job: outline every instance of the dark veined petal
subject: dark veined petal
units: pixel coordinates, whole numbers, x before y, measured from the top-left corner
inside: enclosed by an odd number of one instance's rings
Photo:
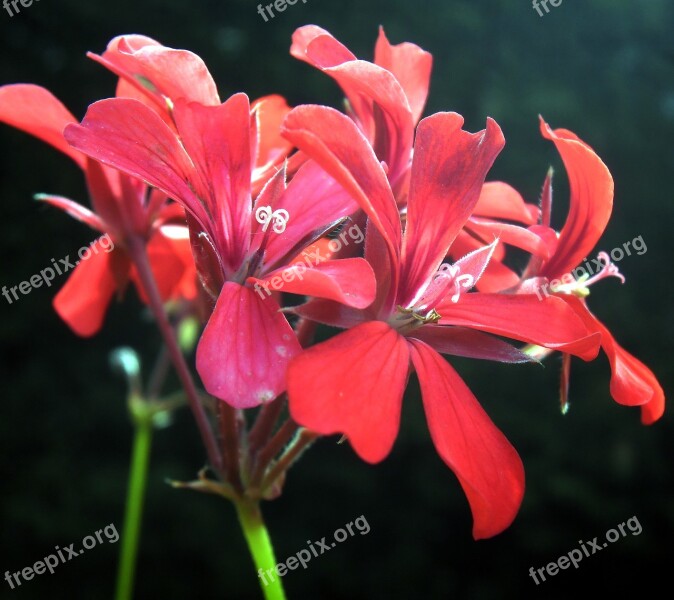
[[[503,531],[512,523],[518,512],[524,495],[525,483],[524,469],[520,457],[501,431],[493,423],[470,390],[452,367],[436,352],[424,343],[411,339],[410,344],[410,355],[419,380],[426,415],[433,442],[440,457],[457,476],[469,502],[474,520],[473,535],[475,539],[489,538]]]
[[[463,118],[455,113],[438,113],[422,120],[417,129],[407,214],[407,222],[403,244],[401,281],[398,299],[400,304],[407,306],[425,285],[444,259],[452,243],[471,214],[477,201],[487,173],[506,142],[498,125],[489,118],[486,129],[474,135],[462,130]]]

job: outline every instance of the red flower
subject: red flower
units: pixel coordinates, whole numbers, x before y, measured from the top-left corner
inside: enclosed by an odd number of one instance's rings
[[[252,159],[251,107],[245,94],[237,94],[219,106],[207,106],[178,99],[171,110],[176,129],[169,127],[156,112],[134,99],[111,99],[94,103],[81,124],[67,127],[66,137],[74,147],[159,189],[182,204],[188,213],[193,248],[201,281],[217,302],[197,348],[197,368],[208,392],[241,409],[272,400],[285,389],[285,373],[288,361],[302,349],[274,297],[258,296],[250,284],[268,284],[282,276],[286,292],[326,298],[357,308],[365,308],[374,299],[374,282],[371,267],[361,258],[332,261],[308,269],[298,281],[291,259],[357,208],[347,194],[313,162],[306,162],[287,185],[283,168],[268,182],[253,204],[251,195]],[[259,222],[260,210],[269,212],[269,217],[285,212],[284,235],[278,235],[268,223]]]
[[[491,537],[506,528],[516,516],[524,491],[524,471],[518,454],[492,422],[453,368],[439,356],[439,352],[507,362],[522,362],[528,359],[518,350],[483,331],[571,352],[590,359],[598,350],[598,334],[592,335],[569,307],[557,297],[540,303],[535,295],[463,294],[479,279],[493,252],[493,244],[468,255],[444,272],[438,271],[449,249],[476,206],[487,171],[505,143],[497,123],[488,119],[486,131],[471,135],[461,129],[464,120],[455,113],[440,113],[422,120],[417,129],[404,234],[391,186],[369,142],[352,121],[330,108],[306,105],[293,110],[284,122],[285,136],[340,182],[358,202],[371,221],[364,254],[377,275],[377,299],[367,310],[354,310],[316,299],[296,310],[300,315],[350,330],[305,351],[291,362],[287,375],[291,415],[301,424],[321,434],[344,433],[360,457],[374,464],[388,455],[398,432],[402,398],[411,365],[418,375],[431,436],[439,455],[458,477],[474,513],[474,538]]]
[[[91,336],[100,329],[106,310],[116,291],[120,296],[131,279],[142,297],[141,285],[125,248],[129,236],[136,236],[145,240],[152,268],[164,300],[196,297],[195,274],[186,228],[178,226],[185,214],[178,205],[168,203],[165,195],[157,191],[151,191],[141,182],[99,164],[68,145],[62,133],[66,125],[77,122],[71,113],[47,90],[35,85],[18,84],[0,87],[0,120],[45,141],[71,158],[84,171],[94,212],[67,198],[40,194],[37,198],[59,208],[101,233],[107,233],[114,242],[113,251],[94,254],[77,265],[65,285],[54,298],[55,310],[74,332],[82,336]]]
[[[541,278],[523,282],[525,286],[532,286],[548,295],[548,290],[568,302],[591,329],[601,332],[601,346],[609,360],[612,370],[610,392],[616,402],[629,406],[641,406],[643,424],[651,424],[661,417],[664,411],[664,392],[652,371],[618,344],[606,326],[589,311],[584,298],[589,295],[589,286],[608,276],[616,276],[624,280],[606,253],[600,253],[599,259],[603,264],[602,270],[590,278],[584,267],[579,266],[595,246],[607,226],[613,206],[613,180],[607,167],[590,147],[570,131],[562,129],[552,130],[541,118],[540,123],[542,136],[554,143],[563,160],[569,178],[571,195],[568,216],[558,238],[549,238],[550,256],[547,260],[533,258],[525,274],[525,278]],[[552,200],[551,174],[549,175],[543,190],[543,226],[549,226]],[[562,384],[562,406],[566,407],[570,361],[565,356]],[[586,274],[576,279],[575,273],[580,270]]]

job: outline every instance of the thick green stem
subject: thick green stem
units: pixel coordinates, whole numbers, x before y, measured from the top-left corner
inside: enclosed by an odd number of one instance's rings
[[[132,407],[135,429],[124,520],[121,540],[120,557],[117,580],[115,600],[131,600],[133,593],[133,588],[137,554],[139,544],[141,524],[153,430],[152,413],[141,414],[141,410],[134,411]]]
[[[240,523],[256,568],[265,600],[285,600],[285,595],[280,577],[275,573],[276,560],[271,541],[261,514],[259,502],[242,499],[235,502]]]

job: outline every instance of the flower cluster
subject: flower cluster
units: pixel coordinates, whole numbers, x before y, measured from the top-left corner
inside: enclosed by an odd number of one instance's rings
[[[462,116],[449,111],[424,117],[433,57],[413,43],[390,44],[382,29],[376,42],[374,63],[359,59],[326,30],[308,25],[294,32],[290,54],[333,78],[346,95],[345,112],[319,105],[290,106],[277,94],[252,101],[242,92],[221,101],[212,77],[199,57],[135,34],[114,38],[102,55],[91,57],[120,77],[115,97],[93,102],[80,124],[47,90],[29,84],[0,87],[0,119],[46,141],[74,160],[85,172],[93,211],[60,196],[40,195],[42,199],[114,239],[115,250],[80,264],[54,300],[56,311],[78,335],[92,335],[100,329],[109,301],[132,281],[147,302],[133,258],[139,244],[145,247],[163,301],[178,300],[198,306],[205,324],[197,347],[196,368],[207,392],[238,412],[286,399],[292,421],[316,435],[343,434],[361,459],[375,464],[389,455],[399,429],[402,401],[411,371],[418,377],[429,430],[438,454],[459,479],[474,516],[473,537],[486,538],[505,530],[515,518],[525,490],[522,460],[444,355],[511,363],[534,361],[556,351],[563,355],[562,404],[566,407],[571,356],[592,361],[602,349],[611,363],[610,393],[619,404],[641,407],[642,422],[650,425],[664,413],[664,394],[652,371],[621,347],[587,306],[588,282],[557,288],[541,299],[536,290],[576,268],[594,247],[608,224],[613,202],[613,179],[596,152],[574,134],[540,121],[541,135],[558,150],[570,181],[569,213],[559,232],[551,226],[552,174],[546,176],[539,204],[527,203],[510,184],[485,179],[505,143],[501,128],[490,118],[477,134],[464,131]],[[311,344],[315,323],[344,330],[326,341]],[[345,230],[366,232],[348,244],[331,244]],[[323,259],[294,277],[304,255],[320,255]],[[512,250],[528,258],[523,269],[513,270]],[[596,280],[619,272],[610,262]]]

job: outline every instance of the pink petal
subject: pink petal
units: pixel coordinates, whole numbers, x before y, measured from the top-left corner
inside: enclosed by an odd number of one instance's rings
[[[252,205],[251,190],[252,162],[250,132],[250,107],[246,94],[236,94],[219,106],[205,106],[180,100],[175,103],[174,116],[181,140],[201,179],[203,192],[199,196],[207,205],[213,225],[212,233],[222,259],[233,272],[240,266],[248,252],[250,241],[250,226]]]
[[[257,283],[268,289],[332,300],[342,303],[348,306],[361,309],[370,305],[374,299],[376,288],[374,274],[369,264],[363,258],[349,258],[338,260],[334,260],[308,267],[300,263],[269,273],[263,278],[258,279],[251,277],[247,280],[252,283]]]
[[[284,122],[284,135],[297,147],[313,159],[347,190],[381,232],[388,249],[392,266],[393,280],[397,281],[401,228],[398,210],[385,174],[369,143],[351,120],[332,108],[306,105],[293,109]]]
[[[64,135],[71,145],[99,161],[122,171],[160,189],[169,196],[180,202],[193,213],[205,230],[208,216],[201,202],[187,183],[193,178],[194,167],[176,135],[155,112],[136,100],[118,98],[102,100],[91,105],[81,125],[68,125]],[[196,194],[204,193],[203,186],[195,188]],[[195,180],[194,186],[202,183]]]
[[[209,393],[236,408],[250,408],[272,400],[285,390],[286,385],[285,376],[288,363],[301,349],[294,332],[272,298],[262,299],[252,289],[227,281],[221,291],[217,303],[199,342],[196,359],[197,369],[206,389]]]
[[[308,161],[298,170],[274,208],[282,208],[288,211],[290,216],[283,235],[271,235],[265,251],[265,264],[273,265],[315,231],[323,230],[326,225],[334,223],[358,210],[358,205],[340,184],[313,161]],[[347,223],[342,231],[342,244],[354,243],[353,239],[359,237],[357,230]],[[353,231],[352,235],[347,233]]]
[[[465,228],[484,239],[495,238],[499,238],[502,242],[519,248],[529,253],[547,260],[550,256],[550,250],[545,240],[540,237],[534,230],[526,229],[520,226],[502,223],[490,220],[471,217],[466,224]]]

